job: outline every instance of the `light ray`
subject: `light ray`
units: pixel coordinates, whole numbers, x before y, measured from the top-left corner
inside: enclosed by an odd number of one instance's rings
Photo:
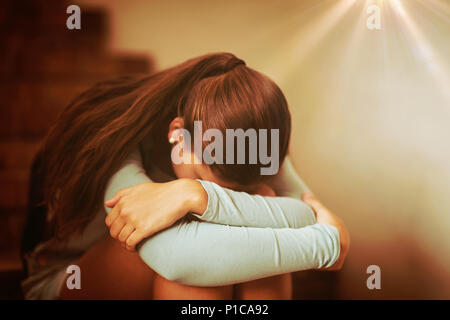
[[[440,1],[434,0],[419,0],[419,2],[436,16],[448,23],[450,23],[450,2],[446,4]]]
[[[358,0],[340,0],[338,1],[332,1],[332,7],[325,12],[322,16],[306,26],[306,28],[293,35],[291,40],[280,52],[280,57],[274,57],[275,61],[283,61],[282,67],[276,66],[276,70],[268,71],[281,81],[287,78],[287,75],[299,65],[301,64],[305,57],[307,57],[333,28],[337,25],[342,18],[357,1]]]
[[[391,0],[389,3],[406,27],[413,47],[412,51],[416,57],[424,62],[427,70],[433,77],[442,91],[444,96],[449,103],[450,101],[450,90],[448,74],[445,71],[445,66],[436,54],[432,47],[423,34],[408,14],[399,0]]]

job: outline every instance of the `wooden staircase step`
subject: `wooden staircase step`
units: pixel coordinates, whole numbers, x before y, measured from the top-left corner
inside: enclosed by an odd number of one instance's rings
[[[0,170],[0,194],[2,195],[0,198],[0,213],[9,210],[20,208],[25,208],[27,204],[28,189],[29,173],[29,169],[19,169],[15,170]]]
[[[14,56],[15,61],[12,62],[7,59],[0,61],[0,70],[2,73],[0,80],[3,83],[38,80],[47,82],[52,81],[75,83],[81,80],[84,81],[100,80],[106,76],[112,76],[117,74],[130,73],[147,73],[152,69],[147,55],[113,54],[91,54],[86,51],[82,52],[62,50],[54,50],[50,52],[37,51],[32,55],[23,55]]]
[[[20,265],[20,246],[26,218],[26,208],[17,208],[13,210],[0,210],[0,271],[17,269]]]
[[[4,272],[0,272],[0,281],[1,285],[0,296],[0,300],[19,300],[23,299],[23,295],[20,284],[22,280],[23,280],[25,276],[24,271],[20,270],[9,270]]]
[[[16,139],[12,140],[0,140],[0,170],[11,170],[24,169],[28,170],[30,167],[33,159],[38,150],[41,143],[39,140],[28,141],[24,140],[19,140]]]

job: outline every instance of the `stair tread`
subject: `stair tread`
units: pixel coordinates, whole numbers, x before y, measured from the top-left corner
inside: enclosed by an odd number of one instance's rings
[[[0,272],[13,271],[19,271],[23,269],[22,262],[19,251],[17,250],[13,252],[0,252]]]

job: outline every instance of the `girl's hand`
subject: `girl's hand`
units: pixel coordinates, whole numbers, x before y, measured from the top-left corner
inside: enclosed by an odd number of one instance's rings
[[[104,204],[108,207],[113,208],[107,216],[105,220],[106,225],[110,228],[110,236],[117,239],[129,250],[134,250],[136,245],[145,238],[170,226],[189,212],[193,212],[201,215],[206,209],[208,196],[206,192],[198,181],[189,179],[180,179],[165,183],[144,183],[118,191],[114,197]]]
[[[321,204],[318,200],[313,194],[309,192],[305,192],[302,196],[303,201],[311,207],[315,213],[316,217],[317,223],[322,224],[326,224],[335,226],[338,230],[340,235],[340,254],[339,258],[336,263],[332,266],[328,268],[323,268],[323,270],[340,270],[342,267],[347,254],[348,254],[350,243],[350,237],[348,232],[342,220],[331,212],[331,211]]]
[[[275,192],[271,187],[266,184],[259,184],[254,188],[248,191],[251,194],[257,194],[263,196],[270,197],[274,197],[276,196]]]

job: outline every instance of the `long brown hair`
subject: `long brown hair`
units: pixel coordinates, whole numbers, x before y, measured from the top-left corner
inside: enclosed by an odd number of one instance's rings
[[[171,120],[178,116],[184,117],[186,129],[190,130],[194,120],[200,120],[209,127],[213,127],[225,132],[225,128],[280,128],[280,164],[285,157],[289,141],[291,125],[286,99],[276,84],[267,77],[245,65],[243,61],[228,53],[215,53],[191,59],[179,65],[151,75],[123,77],[98,84],[77,97],[62,113],[48,135],[42,150],[43,202],[49,209],[52,232],[63,239],[82,231],[102,207],[104,193],[108,180],[134,148],[140,147],[146,170],[152,165],[151,145],[162,144],[166,150],[171,150],[167,140],[167,131]],[[260,177],[256,166],[212,165],[219,174],[243,184]]]

